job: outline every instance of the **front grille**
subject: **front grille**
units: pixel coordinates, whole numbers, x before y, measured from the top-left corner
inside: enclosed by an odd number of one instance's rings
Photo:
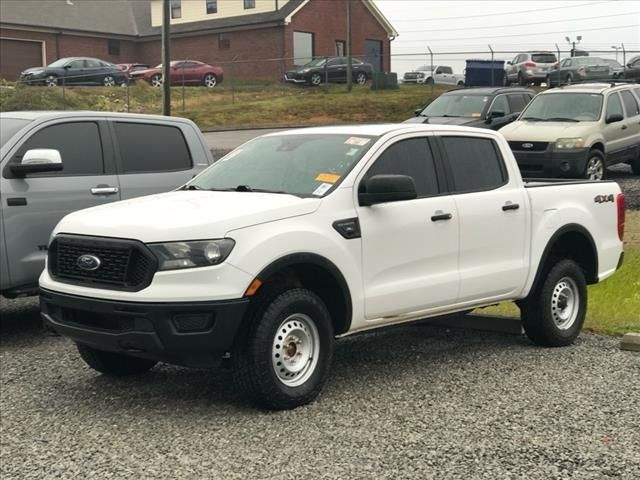
[[[422,76],[421,74],[412,72],[406,72],[404,76],[405,79],[416,79]]]
[[[510,148],[514,151],[523,151],[527,152],[534,151],[543,151],[547,150],[549,143],[547,142],[538,142],[516,141],[508,141]]]
[[[49,251],[49,267],[51,275],[58,280],[68,283],[80,284],[111,289],[136,291],[148,286],[157,268],[157,262],[154,256],[142,243],[130,240],[112,239],[66,235],[59,235],[53,241]],[[94,270],[87,270],[80,267],[78,263],[79,258],[84,255],[89,255],[99,258],[99,267]]]

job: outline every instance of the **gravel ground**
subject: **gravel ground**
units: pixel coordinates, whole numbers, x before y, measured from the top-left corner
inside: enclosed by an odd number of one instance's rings
[[[290,412],[270,413],[254,410],[235,395],[227,372],[212,373],[163,365],[140,377],[116,380],[103,378],[84,366],[68,339],[42,334],[34,300],[0,303],[1,454],[0,476],[3,480],[61,478],[289,479],[344,478],[389,479],[630,479],[640,479],[640,355],[619,350],[619,339],[583,334],[576,346],[560,349],[535,348],[524,337],[417,325],[344,339],[338,342],[333,373],[320,401]]]
[[[617,181],[625,195],[626,206],[630,209],[640,209],[640,176],[636,176],[632,174],[630,166],[624,164],[614,166],[609,169],[608,172],[609,179]]]

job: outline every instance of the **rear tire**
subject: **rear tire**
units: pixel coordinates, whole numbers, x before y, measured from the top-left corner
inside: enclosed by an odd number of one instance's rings
[[[79,354],[88,366],[101,373],[108,376],[125,376],[139,374],[147,371],[156,365],[156,361],[110,352],[99,350],[78,342],[77,346]]]
[[[311,291],[299,287],[259,299],[252,313],[246,337],[242,339],[232,358],[232,370],[237,387],[251,401],[260,406],[275,410],[291,409],[311,402],[318,396],[327,379],[333,354],[334,339],[333,327],[330,315],[323,301]]]
[[[362,72],[358,72],[360,73],[357,73],[355,80],[358,85],[364,86],[366,83],[368,79],[366,73]]]
[[[518,84],[521,86],[527,86],[527,84],[523,77],[521,72],[519,72],[518,75]]]
[[[583,272],[579,265],[572,260],[565,259],[557,262],[548,272],[541,285],[526,299],[519,303],[521,314],[521,319],[526,335],[536,344],[547,347],[555,347],[566,346],[574,343],[580,332],[585,318],[587,306],[587,292],[586,283]]]

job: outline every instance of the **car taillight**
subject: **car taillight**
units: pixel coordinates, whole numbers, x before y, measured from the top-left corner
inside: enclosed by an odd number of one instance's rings
[[[535,63],[531,62],[527,62],[526,64],[525,62],[525,67],[535,67],[538,65]]]
[[[616,196],[617,218],[617,227],[619,240],[623,241],[624,234],[625,220],[625,195],[621,193]]]

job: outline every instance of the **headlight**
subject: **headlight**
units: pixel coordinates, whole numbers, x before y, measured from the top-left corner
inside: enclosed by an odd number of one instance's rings
[[[557,140],[555,144],[557,150],[565,150],[576,149],[584,147],[584,142],[583,138],[562,138]]]
[[[417,76],[421,78],[422,78],[426,75],[423,73],[419,73]]]
[[[228,238],[223,239],[188,242],[178,242],[154,244],[148,245],[159,261],[159,270],[172,270],[216,265],[222,263],[228,256],[235,245],[235,241]]]

